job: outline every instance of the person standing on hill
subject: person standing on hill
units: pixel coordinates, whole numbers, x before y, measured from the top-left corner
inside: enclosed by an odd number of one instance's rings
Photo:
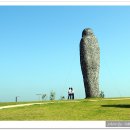
[[[73,101],[74,99],[74,91],[72,87],[71,89],[71,94]]]
[[[68,93],[68,99],[71,99],[71,94],[72,96],[71,89],[72,88],[69,88]]]

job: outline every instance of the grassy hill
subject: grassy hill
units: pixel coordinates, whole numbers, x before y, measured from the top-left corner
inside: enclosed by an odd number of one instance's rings
[[[130,120],[130,99],[121,98],[121,99],[115,98],[117,99],[88,99],[69,101],[66,100],[62,101],[53,101],[53,103],[50,103],[48,100],[48,104],[38,104],[30,106],[20,107],[4,109],[0,110],[0,120],[92,120],[90,121],[97,120]],[[2,103],[0,103],[0,106],[2,106]],[[6,105],[8,105],[7,102]]]

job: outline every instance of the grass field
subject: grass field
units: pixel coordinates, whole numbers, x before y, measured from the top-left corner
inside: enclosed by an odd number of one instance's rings
[[[54,101],[54,103],[52,103],[36,105],[21,107],[12,108],[4,109],[0,110],[0,120],[44,120],[88,120],[130,120],[130,99],[126,99],[118,100],[118,97],[117,100],[112,100],[106,99],[108,100],[100,99],[89,99],[79,100],[75,100],[75,102],[71,101]],[[1,106],[3,106],[1,102],[0,105]],[[7,105],[9,104],[4,104]]]

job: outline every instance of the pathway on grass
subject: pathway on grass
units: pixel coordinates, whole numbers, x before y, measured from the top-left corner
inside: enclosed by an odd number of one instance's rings
[[[94,99],[96,100],[92,99],[89,100],[88,98],[88,101],[95,101],[108,100],[125,100],[130,99],[130,98],[113,98],[107,99],[103,98],[99,100]]]
[[[4,106],[0,107],[0,111],[2,109],[10,108],[19,107],[28,106],[40,104],[45,104],[56,103],[60,103],[58,102],[44,102],[40,103],[30,103],[24,104],[12,105]],[[62,102],[80,102],[78,101],[59,101]]]
[[[53,102],[46,102],[44,103],[30,103],[24,104],[12,105],[4,106],[0,107],[0,111],[2,109],[11,108],[18,107],[29,106],[39,104],[44,104],[55,103]]]
[[[103,99],[106,100],[125,100],[130,99],[130,98],[115,98],[111,99]]]

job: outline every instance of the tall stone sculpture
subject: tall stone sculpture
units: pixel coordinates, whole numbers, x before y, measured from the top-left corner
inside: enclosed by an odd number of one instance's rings
[[[100,50],[97,39],[96,38],[92,30],[93,29],[87,28],[85,29],[84,29],[82,33],[82,37],[80,43],[80,60],[81,68],[83,76],[85,90],[86,98],[91,97],[98,97],[99,95],[99,75],[100,59]]]

